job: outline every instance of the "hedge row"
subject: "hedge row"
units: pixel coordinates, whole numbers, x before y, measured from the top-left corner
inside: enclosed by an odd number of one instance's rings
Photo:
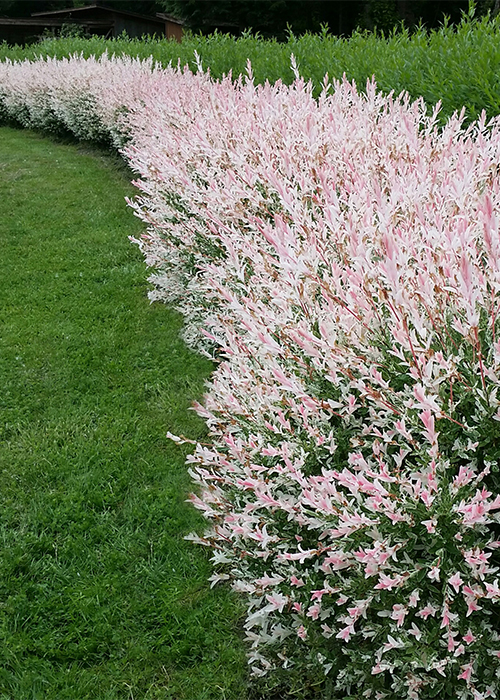
[[[439,129],[437,111],[430,116],[423,100],[382,95],[371,82],[361,94],[350,82],[325,83],[317,99],[292,60],[293,84],[256,85],[252,77],[214,81],[205,72],[153,67],[150,61],[102,58],[0,63],[0,109],[3,116],[37,128],[68,129],[79,138],[106,138],[117,144],[138,176],[139,197],[130,204],[149,228],[138,242],[155,271],[153,296],[176,303],[186,317],[186,339],[218,362],[204,403],[196,408],[209,427],[209,442],[197,445],[189,461],[198,492],[191,498],[211,524],[206,533],[191,538],[213,549],[214,582],[227,581],[247,599],[246,633],[253,675],[325,683],[338,697],[495,699],[500,676],[498,548],[500,385],[500,118],[487,125],[484,118],[466,129],[459,115]]]
[[[295,79],[290,66],[291,53],[295,55],[302,77],[313,80],[315,95],[319,94],[325,73],[332,78],[353,80],[362,87],[374,76],[379,89],[387,93],[394,90],[395,94],[405,91],[414,99],[423,96],[429,106],[442,101],[442,115],[445,119],[465,105],[467,119],[475,120],[484,108],[489,118],[500,113],[500,18],[475,20],[472,11],[457,27],[443,26],[440,30],[428,32],[423,29],[411,34],[404,30],[385,37],[371,33],[355,33],[351,38],[340,38],[326,34],[318,35],[291,36],[285,44],[248,35],[235,39],[228,35],[196,36],[188,35],[181,44],[171,41],[115,39],[105,40],[97,37],[86,39],[73,38],[50,40],[28,47],[11,47],[6,44],[0,45],[0,60],[7,58],[18,60],[45,57],[66,58],[76,53],[87,57],[105,54],[146,59],[151,57],[165,67],[171,61],[175,67],[178,61],[196,71],[195,51],[199,56],[205,69],[209,68],[213,77],[219,78],[231,71],[235,77],[245,72],[247,59],[251,60],[256,83],[283,81],[288,85]]]

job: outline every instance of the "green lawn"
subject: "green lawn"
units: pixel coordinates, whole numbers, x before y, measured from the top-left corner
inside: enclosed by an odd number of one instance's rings
[[[211,570],[206,551],[182,539],[185,534],[204,525],[198,515],[185,501],[191,487],[181,450],[164,437],[167,431],[201,437],[205,426],[188,407],[201,394],[211,363],[188,351],[178,335],[182,318],[163,305],[147,301],[147,272],[140,252],[127,238],[140,233],[141,225],[123,200],[134,192],[125,167],[112,157],[71,144],[56,143],[29,132],[0,127],[0,700],[68,700],[91,699],[240,700],[246,697],[246,668],[240,630],[241,612],[231,594],[220,588],[211,591],[206,582]]]

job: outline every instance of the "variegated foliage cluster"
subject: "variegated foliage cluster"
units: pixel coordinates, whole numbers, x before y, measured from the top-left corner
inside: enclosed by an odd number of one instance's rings
[[[71,114],[107,130],[137,173],[140,195],[131,205],[149,228],[139,243],[155,270],[152,297],[175,302],[186,318],[186,340],[218,361],[205,400],[196,410],[207,420],[209,439],[195,448],[188,461],[198,489],[192,500],[210,522],[208,532],[191,538],[213,548],[214,582],[227,581],[247,598],[246,626],[252,671],[258,676],[280,669],[329,674],[338,693],[381,699],[448,697],[479,700],[499,697],[500,637],[498,555],[499,542],[500,348],[500,121],[463,128],[460,114],[440,130],[422,102],[379,94],[371,82],[362,94],[349,82],[326,84],[318,100],[298,75],[294,85],[254,85],[252,77],[212,81],[209,75],[105,58],[88,64],[78,60],[0,65],[0,109],[28,125],[43,126],[44,115]]]

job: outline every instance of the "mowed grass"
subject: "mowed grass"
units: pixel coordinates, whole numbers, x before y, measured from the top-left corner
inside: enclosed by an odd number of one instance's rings
[[[129,174],[117,160],[79,146],[50,141],[33,133],[0,127],[0,700],[112,700],[124,698],[138,700],[238,700],[246,697],[246,668],[240,632],[241,611],[230,592],[206,584],[211,570],[207,551],[183,540],[184,535],[203,528],[202,518],[185,500],[192,489],[181,449],[165,438],[167,430],[202,439],[205,426],[189,408],[193,399],[201,397],[211,364],[188,350],[178,336],[183,321],[163,304],[149,305],[147,275],[140,251],[127,238],[141,233],[141,225],[123,200],[133,193]]]

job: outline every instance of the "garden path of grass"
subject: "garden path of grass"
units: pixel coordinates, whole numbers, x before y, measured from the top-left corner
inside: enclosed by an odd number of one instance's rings
[[[245,663],[238,631],[239,613],[230,593],[206,586],[210,570],[207,553],[182,537],[201,524],[201,517],[184,501],[191,487],[181,450],[165,438],[167,429],[197,437],[203,435],[204,425],[188,407],[200,395],[211,364],[187,350],[180,338],[181,318],[162,304],[150,305],[147,299],[147,275],[140,251],[127,238],[140,233],[141,224],[123,202],[133,191],[126,168],[113,158],[74,144],[57,143],[30,132],[0,127],[0,700],[122,700],[235,700],[245,698]]]

